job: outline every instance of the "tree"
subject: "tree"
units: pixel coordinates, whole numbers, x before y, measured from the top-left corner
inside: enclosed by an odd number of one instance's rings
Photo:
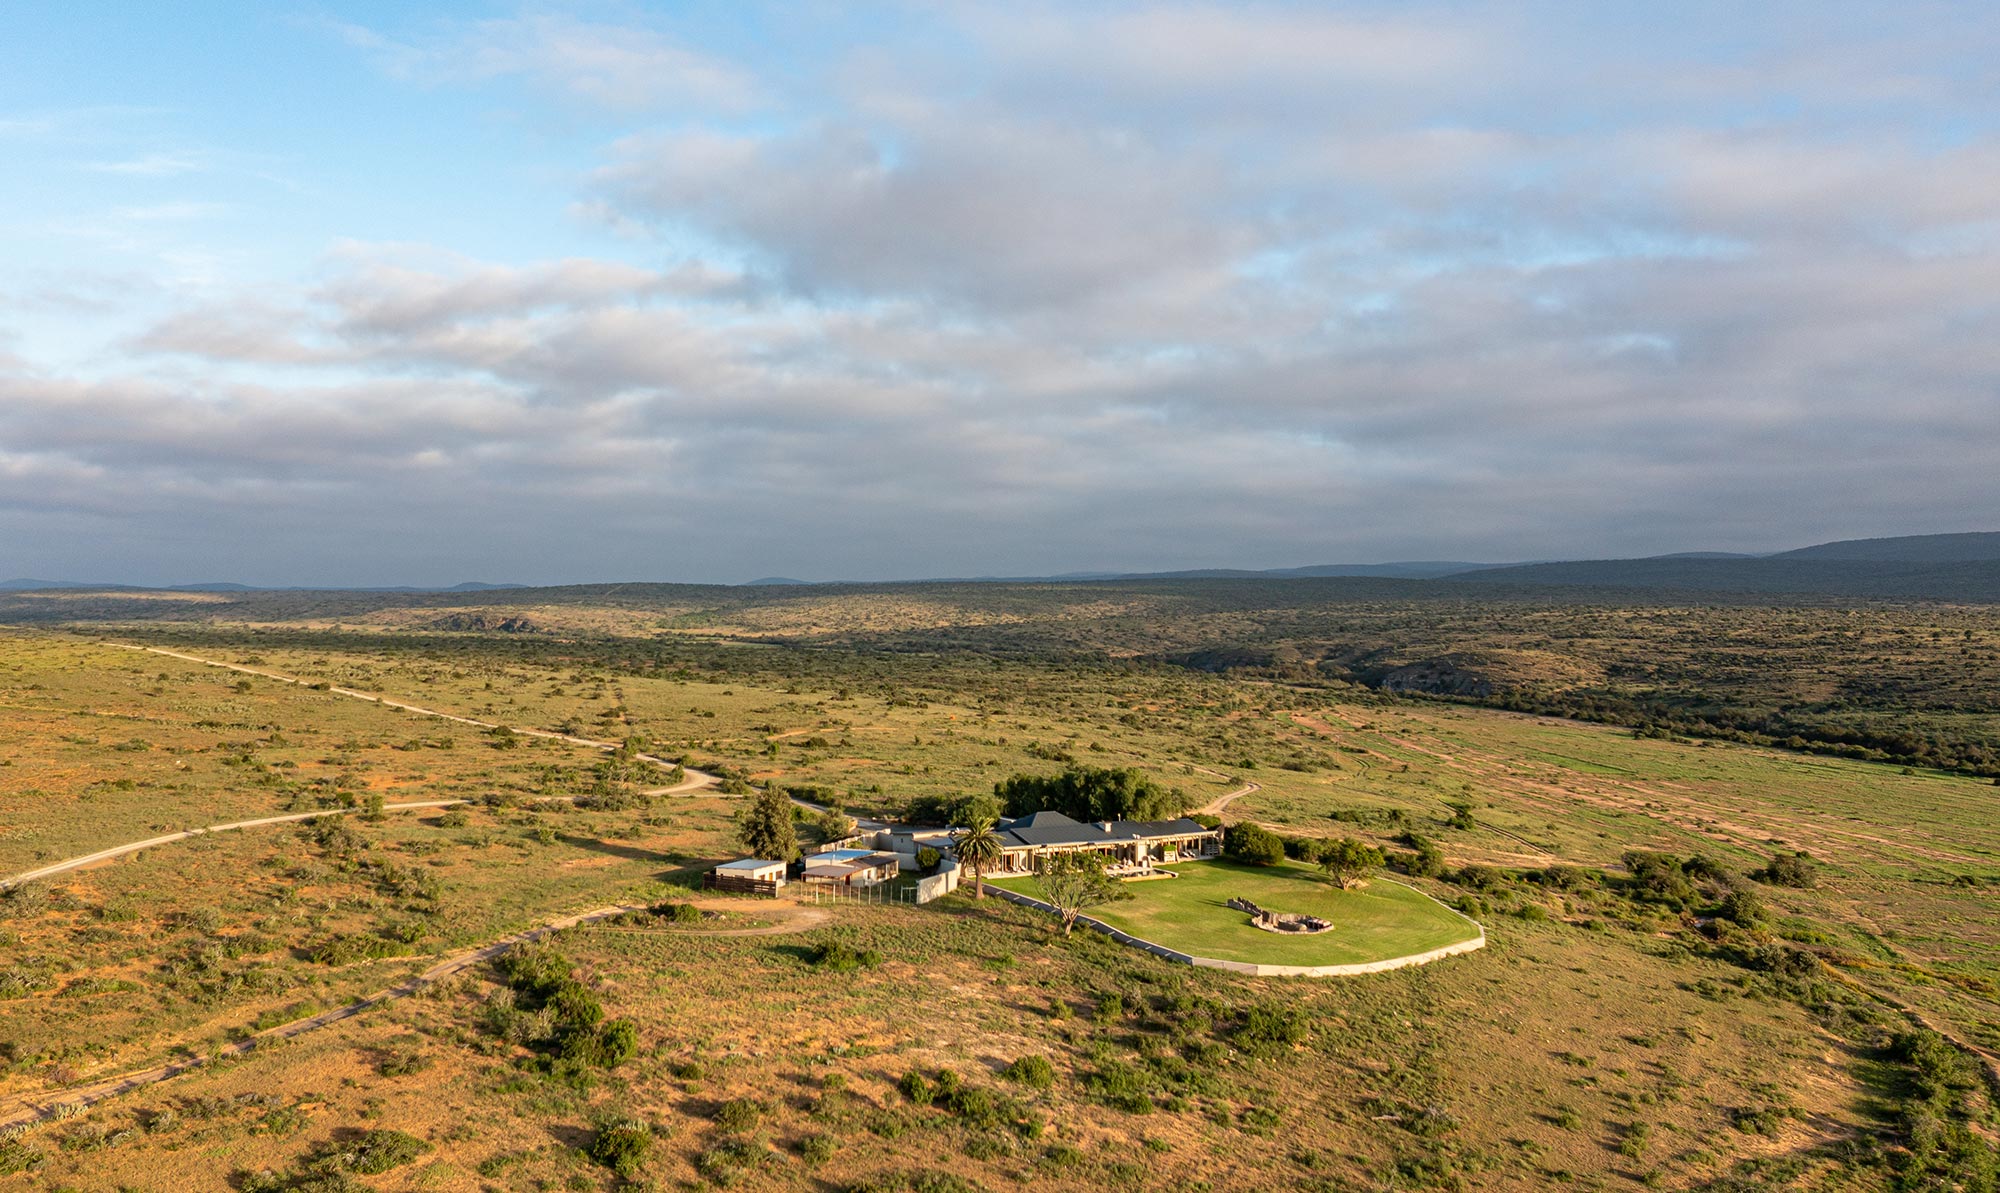
[[[1058,913],[1065,937],[1071,934],[1078,919],[1084,912],[1098,906],[1132,897],[1130,891],[1106,874],[1102,858],[1086,853],[1069,853],[1050,856],[1039,876],[1045,899]]]
[[[814,822],[814,826],[823,843],[843,839],[853,834],[856,828],[856,821],[836,807],[830,806],[816,815]]]
[[[995,821],[989,818],[980,818],[953,836],[955,851],[959,861],[970,869],[974,879],[975,899],[984,899],[983,875],[988,868],[1000,862],[1003,856],[1003,844],[996,830]]]
[[[789,862],[798,856],[799,850],[791,803],[782,789],[771,787],[756,794],[736,817],[737,839],[755,858]]]
[[[1072,765],[1057,776],[1016,775],[996,785],[994,794],[1004,805],[1007,816],[1021,816],[1049,809],[1081,821],[1130,820],[1158,820],[1180,815],[1188,803],[1181,791],[1167,789],[1139,771],[1128,768],[1102,768]]]
[[[1224,833],[1224,851],[1232,859],[1247,864],[1263,866],[1277,865],[1286,858],[1283,838],[1255,824],[1246,822],[1230,826]]]
[[[1320,851],[1320,866],[1334,883],[1343,889],[1361,884],[1383,864],[1384,856],[1381,850],[1351,838],[1343,838],[1325,844]]]

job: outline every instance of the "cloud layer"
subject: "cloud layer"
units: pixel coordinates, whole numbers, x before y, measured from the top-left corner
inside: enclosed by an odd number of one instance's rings
[[[473,90],[525,81],[531,102],[594,106],[592,150],[551,230],[584,211],[603,228],[594,253],[465,254],[450,244],[355,243],[328,227],[323,256],[289,276],[177,291],[88,370],[0,352],[0,523],[31,569],[153,581],[228,575],[291,582],[907,576],[1443,557],[1487,559],[1797,545],[1817,538],[2000,526],[2000,144],[1985,108],[2000,21],[1976,6],[1943,9],[1921,38],[1841,6],[1773,7],[1748,27],[1719,10],[1571,21],[1567,11],[1123,5],[913,10],[813,28],[825,47],[758,58],[658,22],[621,27],[549,11],[393,32],[342,27],[393,86]],[[98,172],[175,178],[198,159],[136,147]]]

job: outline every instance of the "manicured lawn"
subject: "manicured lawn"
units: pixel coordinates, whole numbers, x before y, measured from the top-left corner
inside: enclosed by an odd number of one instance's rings
[[[1362,889],[1338,891],[1316,869],[1290,862],[1274,867],[1250,867],[1223,860],[1176,864],[1177,878],[1126,883],[1134,898],[1095,909],[1091,915],[1135,936],[1196,956],[1261,964],[1314,966],[1371,962],[1424,952],[1477,936],[1476,928],[1467,920],[1409,887],[1378,877]],[[1317,935],[1285,936],[1250,927],[1248,915],[1227,907],[1230,897],[1244,897],[1271,911],[1309,913],[1334,921],[1335,930]],[[1017,878],[993,884],[1038,897],[1042,894],[1035,878]]]

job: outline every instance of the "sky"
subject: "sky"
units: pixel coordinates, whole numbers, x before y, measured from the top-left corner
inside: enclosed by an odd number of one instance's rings
[[[338,585],[911,578],[1441,559],[1492,561],[1789,548],[1828,539],[2000,528],[2000,17],[1991,2],[1197,4],[453,3],[72,0],[0,11],[0,576],[113,582]]]

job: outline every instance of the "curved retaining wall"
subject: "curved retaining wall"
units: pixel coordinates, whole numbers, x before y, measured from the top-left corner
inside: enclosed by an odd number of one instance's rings
[[[1194,956],[1139,938],[1091,917],[1079,915],[1078,922],[1124,945],[1139,949],[1171,962],[1253,976],[1330,977],[1365,975],[1425,964],[1448,957],[1473,952],[1486,946],[1484,930],[1477,922],[1462,916],[1478,933],[1476,937],[1422,953],[1371,962],[1320,966],[1265,965]],[[1052,905],[1030,896],[995,886],[988,886],[989,891],[1011,902],[1055,915],[1061,914]],[[1425,899],[1433,898],[1424,892],[1418,891]]]

